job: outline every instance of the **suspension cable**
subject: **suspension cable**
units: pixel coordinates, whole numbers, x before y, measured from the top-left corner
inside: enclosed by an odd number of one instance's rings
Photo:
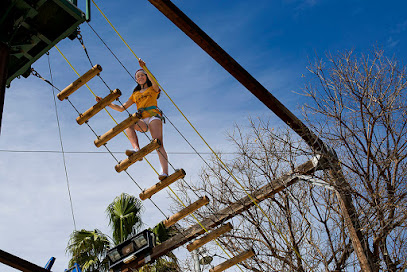
[[[47,55],[50,77],[51,83],[50,81],[52,91],[55,109],[55,112],[58,129],[60,143],[61,149],[64,168],[68,193],[69,198],[72,217],[73,221],[74,229],[76,232],[76,223],[74,213],[73,203],[70,188],[68,173],[66,163],[64,148],[62,139],[62,135],[60,125],[58,112],[57,105],[55,97],[55,92],[53,84],[53,78],[51,66],[50,61],[49,53],[48,51]]]

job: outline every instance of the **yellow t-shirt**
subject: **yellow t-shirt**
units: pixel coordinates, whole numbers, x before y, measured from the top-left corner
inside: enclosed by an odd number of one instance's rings
[[[146,108],[152,106],[157,106],[157,98],[159,93],[154,90],[152,86],[146,89],[142,92],[138,91],[134,92],[133,93],[130,98],[137,106],[137,110],[141,109],[142,108]],[[153,109],[149,111],[143,111],[142,114],[142,118],[145,118],[153,116],[150,112],[153,112],[159,114],[161,113],[156,109]]]

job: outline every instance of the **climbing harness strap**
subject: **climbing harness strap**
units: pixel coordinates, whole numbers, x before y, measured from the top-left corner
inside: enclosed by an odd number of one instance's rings
[[[156,106],[149,106],[151,107],[147,107],[138,109],[138,111],[140,115],[145,111],[146,111],[153,117],[157,117],[161,119],[163,123],[165,123],[165,119],[163,115],[163,112]],[[153,110],[157,110],[160,112],[158,113],[155,111]]]

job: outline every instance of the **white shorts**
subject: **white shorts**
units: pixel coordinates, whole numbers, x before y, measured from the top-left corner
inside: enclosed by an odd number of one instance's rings
[[[146,130],[145,131],[141,131],[144,133],[149,131],[149,124],[154,120],[161,120],[161,119],[155,116],[151,116],[153,117],[149,117],[141,119],[147,126]]]
[[[161,119],[155,116],[150,117],[144,118],[141,120],[148,125],[154,120],[161,120]]]

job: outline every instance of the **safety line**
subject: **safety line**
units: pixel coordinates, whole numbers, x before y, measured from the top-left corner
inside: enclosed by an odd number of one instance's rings
[[[62,139],[62,135],[60,125],[58,112],[56,100],[55,95],[55,91],[53,86],[51,86],[53,97],[55,109],[56,118],[58,129],[60,143],[62,155],[65,174],[68,193],[70,202],[71,212],[75,231],[77,229],[76,227],[76,223],[74,213],[72,198],[70,188],[68,173],[66,163],[64,148]],[[53,79],[50,61],[49,52],[47,53],[48,59],[48,64],[50,75],[51,84],[53,85]]]
[[[262,213],[268,220],[273,226],[276,226],[272,220],[259,205],[242,184],[236,178],[231,171],[210,146],[189,120],[179,108],[164,89],[158,82],[152,74],[147,67],[142,67],[158,84],[160,88],[166,95],[193,129],[207,146],[212,152],[219,161],[225,168],[229,173],[229,174],[235,181],[243,190],[253,203],[259,208]],[[105,15],[93,0],[92,1],[93,3],[102,15],[129,49],[138,60],[140,60],[131,48],[123,38]],[[297,256],[305,262],[298,252],[292,247],[295,252]],[[283,236],[282,237],[289,246],[288,240]]]
[[[124,39],[116,29],[110,21],[101,10],[94,1],[95,0],[92,0],[92,1],[95,6],[106,20],[110,25],[116,33],[118,35],[128,48],[133,54],[137,59],[139,59],[132,49],[127,43]]]

